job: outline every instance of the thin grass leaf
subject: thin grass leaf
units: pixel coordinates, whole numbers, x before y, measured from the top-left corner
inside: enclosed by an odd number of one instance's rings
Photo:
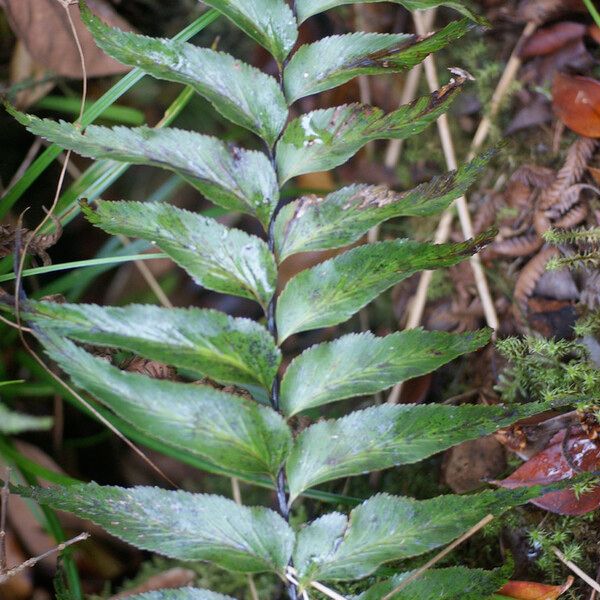
[[[112,265],[116,265],[139,260],[151,260],[168,258],[167,254],[157,253],[150,254],[138,254],[108,257],[102,257],[78,261],[74,261],[41,267],[27,269],[23,271],[22,276],[27,277],[74,269],[85,268],[92,268],[100,266]],[[13,272],[9,274],[0,275],[0,283],[16,280]]]
[[[0,402],[0,432],[7,435],[16,435],[27,432],[34,431],[46,431],[52,428],[53,422],[52,417],[42,417],[30,415],[10,410],[10,409]]]

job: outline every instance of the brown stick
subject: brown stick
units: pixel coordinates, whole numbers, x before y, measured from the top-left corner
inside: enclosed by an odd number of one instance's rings
[[[521,63],[519,52],[523,43],[536,29],[536,23],[529,22],[524,29],[515,47],[493,94],[488,115],[483,117],[473,138],[467,160],[472,160],[489,133],[493,117],[497,114],[501,103],[517,73]],[[412,300],[405,329],[417,328],[421,322],[432,277],[432,271],[424,271],[420,276],[417,290]],[[448,240],[453,217],[452,209],[448,209],[443,215],[438,225],[434,239],[435,243],[443,243]],[[480,295],[488,323],[492,329],[497,329],[498,321],[493,303],[489,292]],[[481,260],[476,256],[471,260],[478,285],[478,291],[484,290],[488,287],[481,266]],[[388,398],[389,403],[397,403],[401,395],[402,384],[398,384],[392,390]],[[463,196],[456,201],[458,207],[463,209],[463,221],[465,216],[470,217],[467,210],[465,215],[466,201]],[[415,24],[420,23],[421,32],[425,29],[422,25],[422,17],[419,13],[414,12]],[[447,118],[444,114],[440,121],[442,125],[445,121],[447,130]],[[424,63],[427,69],[427,63],[433,61],[433,57],[428,57]],[[443,139],[447,144],[446,133]]]
[[[568,560],[559,549],[553,546],[551,548],[554,553],[559,559],[566,566],[577,575],[591,587],[596,591],[600,593],[600,584],[588,575],[572,562]]]
[[[9,579],[18,574],[27,568],[35,566],[40,561],[57,552],[61,552],[68,547],[74,544],[87,539],[90,537],[90,533],[83,533],[70,540],[60,544],[56,547],[38,556],[31,558],[17,566],[4,573],[0,574],[0,584],[4,583]]]
[[[7,468],[4,484],[0,493],[0,576],[4,575],[7,569],[6,537],[6,522],[8,509],[9,493],[10,468]]]

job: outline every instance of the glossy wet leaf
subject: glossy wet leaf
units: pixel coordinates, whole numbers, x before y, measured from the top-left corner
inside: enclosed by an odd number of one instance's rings
[[[257,69],[225,53],[197,47],[189,43],[148,37],[112,28],[106,25],[87,9],[82,9],[82,16],[99,46],[108,54],[122,63],[137,67],[156,78],[188,85],[205,98],[226,118],[256,133],[270,144],[274,142],[287,120],[287,106],[282,92],[276,80]]]
[[[356,103],[318,110],[305,114],[294,120],[288,125],[278,143],[276,155],[280,184],[297,175],[331,169],[344,163],[369,141],[380,139],[404,139],[422,131],[448,109],[464,82],[465,78],[460,78],[428,96],[424,96],[390,113],[386,114],[379,108]]]
[[[290,280],[278,299],[277,322],[280,342],[294,333],[337,324],[345,321],[385,290],[415,273],[425,269],[432,269],[451,266],[471,256],[489,241],[489,237],[481,237],[475,240],[454,244],[436,244],[420,243],[409,240],[393,240],[360,246],[304,271]]]
[[[318,93],[339,86],[360,75],[372,75],[398,72],[409,69],[420,63],[429,54],[442,48],[466,34],[471,26],[471,22],[466,19],[452,22],[436,34],[422,38],[413,34],[388,34],[360,32],[327,37],[313,43],[301,46],[292,57],[284,71],[285,93],[290,104],[303,97]]]
[[[456,10],[468,17],[479,22],[484,22],[474,11],[471,7],[473,5],[467,0],[460,1],[450,0],[389,0],[389,1],[402,6],[411,11],[428,9],[439,6],[447,6]],[[339,6],[359,3],[364,4],[384,1],[382,0],[296,0],[296,8],[299,22],[302,22],[311,16]]]
[[[510,508],[526,503],[536,492],[531,489],[487,491],[480,494],[460,496],[448,495],[420,501],[411,498],[379,494],[372,497],[352,511],[344,529],[340,518],[337,524],[338,534],[327,541],[323,535],[314,533],[312,529],[324,527],[319,522],[331,516],[322,517],[299,531],[294,556],[294,564],[302,581],[354,580],[368,576],[384,563],[417,556],[450,542],[476,524],[489,514],[498,516]],[[322,537],[326,545],[317,546],[317,541]]]
[[[186,588],[166,589],[148,592],[131,596],[127,596],[128,600],[236,600],[231,597],[220,594],[207,590],[188,587]]]
[[[166,308],[150,305],[132,305],[124,307],[104,307],[86,304],[59,304],[47,302],[29,302],[23,317],[36,325],[65,337],[98,346],[123,348],[149,359],[165,363],[223,383],[261,386],[270,389],[281,359],[280,351],[276,348],[272,337],[262,326],[248,319],[234,318],[215,310],[192,308]]]
[[[46,431],[52,428],[53,424],[53,417],[48,417],[36,416],[14,411],[10,409],[2,403],[0,403],[0,432],[7,435],[16,435],[27,432],[34,431]]]
[[[281,407],[285,415],[291,416],[305,409],[356,396],[374,394],[397,383],[432,371],[462,354],[474,351],[487,343],[491,334],[487,330],[464,334],[452,334],[414,329],[376,338],[371,332],[346,335],[334,341],[313,346],[292,361],[285,373],[281,387]]]
[[[205,0],[205,4],[216,9],[225,15],[241,29],[269,51],[281,65],[294,46],[298,35],[296,19],[288,4],[283,0],[253,0],[249,1],[231,0]]]
[[[302,431],[296,439],[286,465],[291,497],[295,498],[306,489],[327,481],[366,473],[395,466],[414,463],[462,442],[488,435],[521,419],[542,412],[551,406],[546,403],[530,403],[516,407],[470,405],[454,406],[436,404],[406,405],[381,405],[354,412],[340,419],[321,421]]]
[[[340,189],[324,197],[305,196],[284,206],[277,216],[275,228],[276,251],[281,260],[295,253],[341,247],[355,242],[371,228],[389,219],[404,216],[429,216],[444,210],[453,200],[462,195],[476,181],[494,153],[490,151],[455,171],[439,176],[408,191],[396,192],[384,186],[354,184]]]
[[[392,596],[390,600],[458,600],[483,600],[496,591],[506,582],[508,576],[505,568],[488,571],[480,569],[470,569],[462,567],[452,567],[440,569],[431,569],[423,573],[414,581]],[[385,595],[390,593],[413,573],[412,571],[397,574],[392,578],[376,584],[364,592],[356,596],[351,596],[348,600],[381,600]]]
[[[553,437],[548,446],[528,460],[508,477],[496,483],[505,488],[514,489],[519,487],[545,484],[571,478],[576,474],[572,467],[567,461],[563,452],[563,444],[565,432],[561,431]],[[547,494],[532,501],[536,506],[554,513],[575,516],[585,514],[600,508],[600,486],[596,486],[584,493],[579,497],[570,489],[565,489]],[[575,466],[583,472],[600,470],[600,447],[583,433],[572,434],[567,443],[566,449]]]
[[[294,534],[288,524],[274,511],[261,507],[247,507],[238,505],[233,501],[216,495],[194,494],[182,491],[169,491],[153,487],[141,487],[125,488],[88,483],[62,487],[45,488],[37,487],[15,487],[15,492],[52,508],[74,513],[99,525],[113,535],[134,546],[172,558],[188,561],[208,561],[234,572],[283,572],[289,559],[294,541]]]
[[[144,375],[122,371],[100,358],[96,358],[71,342],[54,334],[43,332],[39,337],[47,353],[72,379],[77,386],[87,391],[116,414],[139,430],[156,439],[199,456],[220,467],[234,469],[249,475],[266,474],[275,478],[291,447],[291,432],[280,415],[269,407],[263,406],[248,398],[218,390],[208,385],[154,379]]]
[[[83,210],[91,222],[110,234],[120,234],[140,238],[153,242],[189,273],[198,284],[211,290],[257,300],[262,306],[267,306],[275,290],[276,278],[275,260],[264,241],[240,230],[229,228],[210,218],[162,203],[118,202],[98,201],[93,209],[84,205]]]
[[[231,210],[237,210],[256,216],[264,226],[268,224],[279,198],[279,192],[275,173],[267,156],[260,152],[233,148],[216,138],[178,129],[140,127],[136,128],[88,126],[84,133],[73,124],[34,117],[10,109],[11,113],[34,134],[86,157],[160,167],[176,172],[214,203]]]

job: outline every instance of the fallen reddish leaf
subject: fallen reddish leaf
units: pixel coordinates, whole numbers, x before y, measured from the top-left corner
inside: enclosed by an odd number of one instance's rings
[[[552,586],[534,582],[520,581],[509,581],[498,593],[503,596],[517,600],[555,600],[563,593],[569,589],[574,581],[573,577],[568,577],[567,581],[561,586]]]
[[[553,53],[568,43],[581,38],[586,34],[587,28],[585,25],[576,22],[564,21],[538,30],[526,41],[521,50],[520,55],[523,58],[529,58]]]
[[[563,442],[565,433],[563,430],[553,437],[547,448],[526,462],[507,478],[496,482],[499,486],[511,489],[546,484],[571,478],[576,474],[565,458],[563,452]],[[536,506],[555,513],[566,515],[582,515],[597,509],[600,505],[600,485],[577,498],[572,490],[566,489],[546,494],[532,501]],[[600,447],[583,433],[579,432],[571,437],[567,444],[567,452],[573,463],[577,468],[583,471],[595,471],[600,469]]]
[[[556,73],[554,80],[552,90],[554,112],[563,123],[578,134],[588,137],[600,137],[600,82],[588,77],[567,75],[563,73]]]

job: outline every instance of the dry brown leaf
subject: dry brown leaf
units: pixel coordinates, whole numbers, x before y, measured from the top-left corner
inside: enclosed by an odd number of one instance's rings
[[[540,251],[533,259],[529,261],[521,271],[515,285],[514,294],[514,299],[518,307],[524,312],[527,310],[527,300],[531,297],[538,282],[546,269],[546,266],[550,259],[559,255],[558,249],[551,246],[545,246]]]
[[[21,248],[27,245],[27,254],[36,255],[42,260],[44,266],[51,264],[51,259],[46,251],[58,241],[62,235],[62,226],[59,220],[51,213],[50,217],[53,222],[55,227],[55,232],[48,234],[37,234],[27,229],[22,228],[18,231],[16,227],[9,225],[0,225],[0,259],[13,254],[17,240],[17,234],[20,238]]]
[[[25,87],[18,92],[14,98],[14,104],[20,109],[24,110],[44,97],[53,89],[55,82],[51,80],[49,81],[47,75],[47,70],[34,61],[21,40],[17,40],[10,62],[9,78],[11,85],[25,81],[31,82],[30,86]]]
[[[133,357],[122,366],[123,369],[130,372],[142,374],[155,379],[168,380],[175,380],[177,377],[177,371],[172,367],[163,363],[146,359],[142,357]]]
[[[82,69],[78,52],[65,10],[59,0],[0,0],[0,7],[4,8],[12,29],[26,47],[28,52],[35,61],[45,68],[65,77],[82,78]],[[80,18],[78,5],[69,6],[84,53],[87,73],[91,78],[126,72],[129,68],[119,63],[105,54],[95,43],[91,35]],[[87,0],[88,7],[106,22],[121,29],[131,29],[127,22],[122,18],[103,0]]]
[[[523,58],[527,58],[549,54],[557,50],[568,43],[581,38],[585,35],[587,29],[585,25],[580,23],[568,21],[563,21],[555,24],[538,30],[528,39],[521,49],[520,56]]]

